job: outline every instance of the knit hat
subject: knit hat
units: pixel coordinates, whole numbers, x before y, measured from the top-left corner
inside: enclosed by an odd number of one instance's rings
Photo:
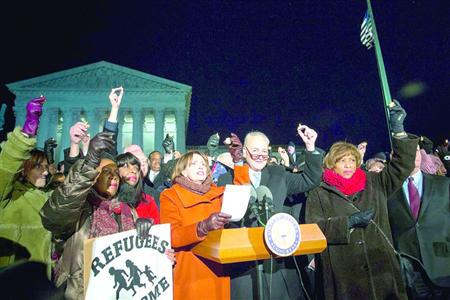
[[[386,154],[383,152],[379,152],[375,154],[373,158],[374,158],[380,161],[385,162],[387,161]]]
[[[295,148],[296,146],[294,142],[290,141],[289,140],[288,146],[291,146]]]
[[[421,161],[420,170],[425,173],[434,175],[438,173],[436,172],[441,169],[445,169],[445,168],[442,161],[436,156],[432,154],[427,154],[425,150],[421,148],[420,153],[421,151]]]
[[[419,145],[420,149],[424,149],[427,154],[432,154],[433,152],[433,143],[430,139],[425,136],[421,136],[419,141]]]
[[[124,153],[128,152],[132,154],[138,158],[141,164],[141,171],[144,177],[147,175],[148,171],[148,160],[146,156],[140,146],[136,145],[130,145],[124,149]]]

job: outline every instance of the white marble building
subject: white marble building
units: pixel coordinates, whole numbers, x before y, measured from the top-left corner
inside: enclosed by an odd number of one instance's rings
[[[137,144],[142,146],[146,154],[153,150],[162,150],[161,143],[166,133],[174,136],[175,148],[181,152],[185,152],[186,146],[186,132],[188,121],[192,87],[183,84],[104,61],[95,63],[29,79],[8,84],[8,88],[16,95],[15,105],[16,123],[22,125],[25,118],[25,105],[30,99],[43,94],[47,100],[45,104],[38,133],[38,147],[43,147],[44,141],[49,137],[56,137],[59,146],[56,155],[56,161],[62,160],[63,150],[70,145],[69,128],[79,120],[87,120],[90,126],[91,137],[101,130],[104,122],[107,118],[111,106],[108,98],[111,88],[123,86],[125,90],[119,114],[119,127],[118,146],[119,154],[126,145]]]

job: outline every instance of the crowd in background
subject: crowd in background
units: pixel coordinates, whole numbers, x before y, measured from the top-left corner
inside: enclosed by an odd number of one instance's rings
[[[111,109],[102,131],[91,137],[88,132],[89,124],[81,120],[70,127],[70,147],[64,150],[64,159],[59,162],[54,161],[54,152],[58,146],[53,136],[46,141],[43,149],[36,149],[36,137],[45,100],[44,96],[33,99],[27,105],[25,122],[9,133],[0,153],[0,273],[10,277],[28,261],[41,263],[51,284],[41,284],[27,295],[33,295],[40,289],[45,290],[55,298],[83,299],[83,240],[135,229],[139,237],[146,238],[152,224],[171,223],[172,248],[165,253],[174,266],[174,299],[257,299],[262,291],[266,299],[450,299],[450,155],[448,139],[435,144],[427,137],[408,132],[403,126],[406,113],[398,101],[393,100],[389,107],[392,148],[390,153],[380,152],[368,159],[365,154],[370,141],[364,141],[357,145],[342,141],[337,141],[322,149],[316,146],[317,132],[305,124],[296,126],[297,141],[272,149],[268,135],[258,131],[249,131],[242,141],[233,132],[223,141],[229,151],[219,153],[221,141],[217,133],[206,139],[207,151],[177,152],[172,138],[168,134],[162,142],[164,152],[143,153],[142,145],[133,145],[117,150],[118,122],[117,117],[124,92],[123,87],[112,89],[109,98]],[[220,212],[226,184],[251,185],[254,190],[265,186],[270,194],[271,215],[281,212],[288,213],[301,223],[317,223],[327,239],[327,249],[320,254],[285,257],[274,257],[269,260],[222,265],[197,257],[190,249],[206,238],[209,231],[223,228],[254,227],[262,225],[258,213],[250,208],[241,222],[230,222],[231,216]],[[262,271],[262,281],[256,281],[257,273]]]

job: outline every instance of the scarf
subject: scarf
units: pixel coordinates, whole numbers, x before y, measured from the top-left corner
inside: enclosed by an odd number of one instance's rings
[[[91,219],[91,226],[89,234],[89,238],[99,237],[116,233],[123,231],[134,229],[135,227],[133,216],[130,208],[127,204],[119,202],[116,200],[109,200],[102,197],[93,191],[88,200],[93,205],[93,213]],[[117,219],[120,219],[121,227],[120,229]]]
[[[202,195],[206,193],[210,190],[212,182],[210,174],[200,185],[189,180],[187,177],[180,175],[181,176],[177,176],[174,180],[174,182],[179,184],[190,191],[194,193]]]
[[[364,190],[366,182],[366,173],[358,167],[355,172],[351,178],[347,179],[338,174],[330,169],[325,169],[323,175],[323,181],[329,185],[334,187],[345,195],[352,195],[360,191]]]

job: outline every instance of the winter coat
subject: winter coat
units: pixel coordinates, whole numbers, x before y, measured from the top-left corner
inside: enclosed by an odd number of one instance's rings
[[[66,283],[65,299],[84,299],[83,266],[84,241],[89,238],[91,225],[91,219],[90,217],[93,213],[93,207],[88,199],[94,196],[91,189],[99,172],[95,169],[88,165],[84,164],[84,160],[78,160],[70,169],[69,173],[65,180],[64,184],[58,187],[43,207],[40,213],[43,225],[52,232],[59,238],[66,241],[64,245],[64,250],[56,268],[56,286],[59,287]],[[135,213],[134,209],[131,210]]]
[[[8,134],[8,139],[3,148],[0,154],[0,267],[8,266],[16,261],[26,259],[42,262],[47,265],[47,275],[50,279],[51,269],[51,252],[52,248],[51,237],[51,233],[43,227],[39,214],[41,208],[47,200],[49,194],[29,183],[23,183],[17,179],[23,167],[23,162],[30,157],[30,152],[36,145],[36,138],[28,138],[23,135],[20,128],[16,128],[14,131]]]
[[[159,224],[160,222],[160,218],[159,209],[155,201],[151,195],[144,193],[144,199],[140,201],[136,207],[137,216],[140,218],[149,218],[153,219],[154,223],[152,224]]]
[[[202,195],[197,194],[190,191],[178,184],[174,184],[171,188],[164,190],[161,194],[161,223],[171,223],[171,229],[172,247],[175,248],[177,261],[174,268],[174,299],[230,299],[230,279],[224,274],[222,265],[206,259],[197,256],[191,252],[192,248],[205,238],[197,236],[197,224],[201,221],[209,217],[213,212],[220,212],[223,193],[223,189],[212,185],[210,190],[206,194]]]
[[[365,187],[362,191],[350,196],[346,196],[334,187],[323,183],[309,194],[306,206],[306,223],[317,223],[327,238],[327,249],[316,257],[318,299],[403,299],[407,298],[397,258],[392,247],[392,241],[387,210],[387,198],[401,187],[403,182],[413,169],[418,139],[393,139],[394,155],[392,160],[381,173],[368,172]],[[375,210],[373,221],[365,228],[348,229],[348,217],[356,212],[371,209]]]

